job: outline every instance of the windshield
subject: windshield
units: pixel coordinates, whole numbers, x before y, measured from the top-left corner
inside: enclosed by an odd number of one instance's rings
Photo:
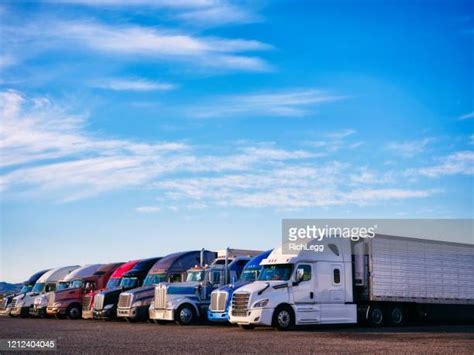
[[[282,280],[286,281],[290,279],[291,274],[293,265],[289,264],[282,264],[278,265],[265,265],[262,270],[258,280],[266,281],[277,280]]]
[[[45,283],[36,283],[32,290],[33,293],[41,293],[44,289],[45,287]]]
[[[144,281],[143,285],[145,286],[149,286],[156,285],[162,282],[166,282],[167,277],[166,273],[161,273],[163,274],[151,274],[147,275]]]
[[[111,278],[107,283],[106,287],[107,289],[111,289],[115,288],[119,286],[121,282],[121,278]]]
[[[258,270],[255,270],[249,269],[243,271],[240,277],[240,281],[255,281],[258,277]]]
[[[199,282],[204,281],[205,277],[205,271],[189,271],[188,270],[186,282]]]
[[[124,288],[133,288],[137,286],[138,284],[138,278],[134,277],[126,277],[121,280],[120,286]]]
[[[57,290],[61,290],[65,289],[69,287],[69,282],[59,282],[57,288]]]
[[[45,288],[45,292],[49,292],[57,290],[56,289],[56,284],[54,283],[50,283],[48,284],[47,284]]]
[[[30,291],[31,291],[33,286],[31,285],[23,285],[22,290],[21,288],[20,293],[26,293]]]
[[[82,287],[83,283],[83,281],[81,280],[73,280],[70,286],[70,288],[78,288]]]

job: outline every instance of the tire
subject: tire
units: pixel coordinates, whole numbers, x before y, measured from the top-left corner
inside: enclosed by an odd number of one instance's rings
[[[240,324],[238,325],[240,329],[247,330],[251,330],[255,328],[255,326],[250,324]]]
[[[390,317],[390,325],[395,326],[402,326],[405,324],[406,320],[406,313],[404,307],[403,307],[399,305],[395,305],[391,307],[389,315]]]
[[[367,314],[368,320],[367,318],[369,325],[370,325],[374,327],[380,327],[384,325],[385,321],[385,314],[384,310],[381,306],[377,305],[372,305],[374,306],[369,306],[368,315]]]
[[[69,319],[74,319],[72,320],[78,319],[82,317],[82,310],[80,306],[76,304],[73,304],[68,307],[66,311],[66,317]]]
[[[288,306],[280,306],[274,311],[272,323],[275,328],[280,331],[284,331],[293,329],[295,325],[295,318],[294,313],[292,308]]]
[[[189,325],[193,324],[196,320],[197,316],[195,311],[193,307],[192,306],[188,304],[184,304],[179,307],[176,312],[175,317],[177,324],[182,325]]]

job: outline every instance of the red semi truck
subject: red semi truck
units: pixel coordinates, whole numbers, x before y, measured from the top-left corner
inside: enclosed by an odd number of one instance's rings
[[[96,294],[103,290],[114,289],[120,286],[120,283],[124,274],[133,268],[140,260],[134,260],[123,264],[116,269],[112,274],[109,279],[105,287],[106,288],[97,289],[86,294],[83,299],[82,308],[82,319],[90,319],[94,318],[93,316],[94,300]]]
[[[82,304],[84,296],[90,292],[95,290],[104,288],[111,275],[122,263],[112,263],[108,264],[103,264],[87,265],[74,271],[63,280],[63,284],[68,287],[48,294],[48,303],[46,312],[48,316],[54,316],[58,318],[62,318],[66,317],[70,319],[76,319],[81,318],[82,312]]]

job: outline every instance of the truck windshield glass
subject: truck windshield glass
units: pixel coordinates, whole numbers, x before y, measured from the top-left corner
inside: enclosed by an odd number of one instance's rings
[[[83,283],[83,281],[81,280],[73,280],[70,286],[72,288],[78,288],[82,287]]]
[[[120,284],[121,287],[128,288],[133,288],[137,286],[138,286],[138,278],[134,277],[127,277],[123,278]]]
[[[162,282],[166,282],[166,276],[167,276],[164,272],[163,274],[159,274],[147,275],[144,281],[143,285],[145,286],[149,286],[156,285]]]
[[[22,290],[21,288],[20,293],[26,293],[31,291],[33,286],[31,285],[23,285]]]
[[[254,281],[257,279],[258,275],[258,270],[254,270],[248,269],[250,270],[244,270],[242,273],[240,277],[240,281]]]
[[[186,282],[199,282],[204,281],[205,277],[205,271],[189,271],[188,270]]]
[[[69,287],[69,282],[59,282],[57,288],[57,290],[61,290],[65,289]]]
[[[32,290],[33,293],[41,293],[44,289],[45,287],[45,283],[36,283]]]
[[[293,266],[294,265],[288,264],[283,264],[279,265],[265,265],[258,279],[263,281],[280,280],[286,281],[290,278]]]
[[[111,278],[107,283],[106,288],[109,289],[116,288],[120,285],[121,279],[122,278]]]

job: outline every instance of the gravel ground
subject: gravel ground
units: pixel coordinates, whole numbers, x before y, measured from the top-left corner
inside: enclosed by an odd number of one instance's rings
[[[474,354],[474,325],[437,325],[374,329],[363,327],[316,327],[309,329],[301,329],[289,332],[279,332],[272,329],[262,328],[251,331],[246,331],[230,325],[209,325],[182,327],[174,324],[162,325],[147,323],[133,323],[86,320],[26,319],[16,319],[0,317],[0,339],[14,338],[47,339],[56,339],[60,353],[136,353],[140,352],[169,353],[291,353],[323,352],[328,353],[431,353]]]

